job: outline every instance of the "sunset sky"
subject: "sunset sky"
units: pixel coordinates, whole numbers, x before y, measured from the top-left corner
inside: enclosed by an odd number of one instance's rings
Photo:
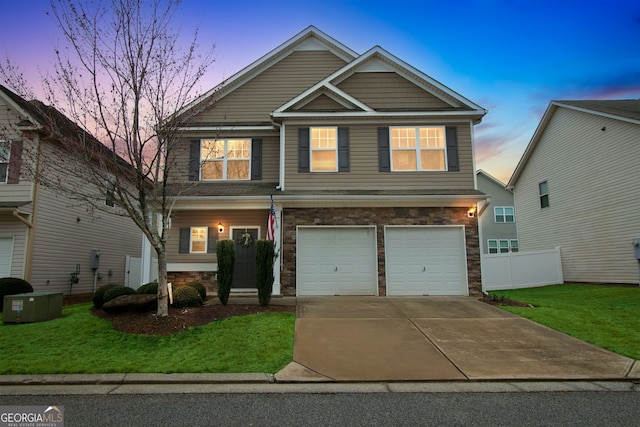
[[[177,24],[188,35],[199,25],[201,45],[214,44],[216,60],[202,84],[204,90],[214,86],[309,26],[313,25],[357,52],[362,53],[377,45],[488,110],[483,122],[475,128],[476,165],[504,182],[508,180],[550,101],[576,99],[640,99],[640,0],[458,0],[454,1],[428,0],[419,1],[277,0],[266,1],[250,0],[185,0]],[[49,0],[0,0],[3,24],[0,28],[0,56],[4,62],[7,57],[24,71],[25,76],[37,90],[41,75],[49,71],[53,58],[53,47],[60,38],[56,25],[47,14]]]

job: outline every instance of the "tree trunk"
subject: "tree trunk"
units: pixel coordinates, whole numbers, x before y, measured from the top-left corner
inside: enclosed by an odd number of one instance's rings
[[[167,278],[167,265],[166,254],[165,250],[157,251],[158,261],[158,282],[157,305],[157,317],[168,317],[168,307],[169,303],[168,299]]]

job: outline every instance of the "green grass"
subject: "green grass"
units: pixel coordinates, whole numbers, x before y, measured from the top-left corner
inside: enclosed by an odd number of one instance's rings
[[[234,317],[193,328],[168,336],[146,336],[125,334],[114,329],[108,321],[93,316],[90,311],[92,304],[86,303],[63,308],[63,318],[45,322],[0,326],[0,374],[123,373],[190,373],[277,372],[292,360],[295,313],[265,313]]]
[[[640,287],[599,286],[595,285],[564,284],[535,288],[491,292],[493,296],[504,297],[533,305],[535,308],[500,306],[505,310],[593,344],[631,358],[640,359]]]

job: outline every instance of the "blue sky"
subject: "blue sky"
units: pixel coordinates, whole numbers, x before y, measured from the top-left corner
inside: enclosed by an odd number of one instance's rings
[[[640,99],[640,1],[624,0],[529,0],[384,1],[314,0],[227,1],[185,0],[178,25],[188,35],[196,25],[200,26],[202,45],[214,44],[216,61],[203,82],[204,91],[233,74],[312,24],[360,54],[377,45],[488,110],[483,122],[475,128],[477,166],[506,182],[511,174],[550,101],[564,99]],[[52,61],[53,45],[59,37],[55,24],[46,14],[48,0],[0,0],[4,19],[0,31],[0,57],[8,57],[25,71],[25,76],[38,88],[39,73],[47,71]]]

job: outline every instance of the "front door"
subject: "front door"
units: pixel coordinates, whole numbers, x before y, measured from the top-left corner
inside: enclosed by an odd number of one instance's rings
[[[256,273],[257,269],[256,258],[256,241],[259,237],[257,228],[241,228],[232,230],[232,237],[235,243],[235,265],[232,285],[232,289],[256,289]]]

